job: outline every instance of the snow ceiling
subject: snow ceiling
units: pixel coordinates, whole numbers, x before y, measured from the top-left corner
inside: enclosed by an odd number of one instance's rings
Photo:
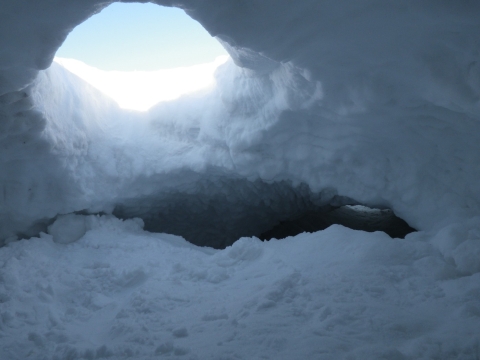
[[[278,220],[312,208],[332,204],[355,203],[390,208],[417,229],[428,231],[459,221],[470,221],[480,214],[480,3],[475,1],[259,0],[201,0],[155,1],[160,5],[181,7],[223,43],[233,60],[220,67],[216,75],[216,88],[156,106],[147,113],[127,112],[73,75],[52,61],[56,51],[73,28],[112,2],[93,0],[2,0],[0,26],[0,240],[39,234],[59,213],[112,213],[125,217],[139,217],[158,224],[163,231],[201,227],[208,218],[218,229],[213,238],[229,229],[230,237],[215,245],[227,245],[239,237],[266,230]],[[241,233],[250,226],[250,234]]]

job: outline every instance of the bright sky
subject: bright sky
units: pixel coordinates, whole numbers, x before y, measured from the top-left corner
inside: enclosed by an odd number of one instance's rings
[[[180,9],[163,7],[151,4],[126,3],[114,3],[75,28],[70,34],[61,48],[57,51],[55,61],[115,100],[122,108],[145,111],[160,101],[174,100],[182,95],[213,86],[215,82],[213,75],[217,67],[225,62],[228,58],[226,51],[200,24],[192,19]]]
[[[223,47],[197,22],[191,18],[181,9],[165,7],[153,4],[125,3],[114,3],[75,28],[69,35],[62,47],[56,53],[56,57],[69,58],[79,60],[91,66],[104,70],[133,71],[147,71],[195,65],[214,61],[219,56],[227,54]]]

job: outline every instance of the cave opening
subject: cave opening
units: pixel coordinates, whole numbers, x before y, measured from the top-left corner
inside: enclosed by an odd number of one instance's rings
[[[215,85],[214,70],[228,59],[228,54],[221,44],[206,31],[199,23],[188,16],[182,9],[149,3],[113,3],[74,28],[60,48],[56,52],[55,62],[81,78],[117,102],[121,108],[140,111],[146,111],[159,102],[174,100],[183,95],[202,90]]]
[[[392,210],[387,208],[371,208],[363,205],[353,199],[339,195],[333,188],[314,193],[307,184],[294,185],[288,181],[269,183],[258,180],[252,181],[245,179],[217,178],[199,180],[189,189],[175,190],[160,194],[151,194],[141,199],[123,201],[116,206],[113,215],[123,219],[139,217],[145,222],[145,230],[152,232],[167,233],[181,236],[195,245],[222,249],[233,244],[238,238],[255,236],[262,240],[280,239],[306,232],[322,231],[335,223],[352,229],[371,232],[382,231],[393,238],[404,238],[407,234],[417,231],[396,215]]]
[[[199,178],[187,172],[182,177],[191,182],[186,188],[177,184],[171,189],[165,188],[158,192],[118,200],[114,205],[113,215],[122,219],[141,218],[144,222],[146,231],[179,235],[196,245],[221,249],[231,245],[241,237],[255,236],[263,240],[279,239],[305,232],[314,232],[322,230],[334,224],[339,224],[356,230],[371,231],[383,231],[393,238],[401,238],[415,230],[404,221],[395,216],[391,209],[368,208],[353,199],[338,195],[335,190],[329,189],[315,193],[306,184],[294,185],[288,181],[269,183],[259,180],[242,179],[230,174],[217,178],[207,176]],[[162,83],[150,76],[152,70],[147,67],[141,69],[123,68],[118,64],[111,68],[104,68],[100,71],[120,73],[141,74],[148,73],[147,79]],[[117,6],[151,6],[156,9],[167,9],[153,4],[117,4],[110,6],[84,23],[85,25],[94,20],[106,23],[99,17]],[[125,54],[137,54],[139,51],[110,49],[109,53],[117,60]],[[128,88],[143,100],[149,96],[128,84]],[[124,106],[131,109],[145,110],[158,101],[157,99],[149,104],[142,103],[140,108]],[[39,222],[38,227],[46,228],[54,219]],[[61,48],[57,53],[58,56],[72,57]],[[143,90],[150,94],[156,92],[142,83]],[[189,21],[196,23],[179,9],[168,9],[181,12]],[[63,60],[56,61],[68,68],[68,61]],[[130,101],[134,100],[134,96],[127,92],[126,97]],[[89,215],[89,211],[79,211],[78,215]],[[189,58],[198,60],[199,56],[189,54]],[[150,49],[156,47],[150,44],[143,47]],[[99,72],[95,72],[95,78],[100,79]],[[175,60],[172,64],[177,67],[179,62]],[[97,31],[94,36],[101,39]],[[122,38],[130,38],[125,33]],[[144,53],[141,58],[149,58]],[[123,23],[123,29],[129,28]],[[150,28],[150,34],[156,33]],[[172,90],[167,83],[168,91]],[[205,34],[204,29],[197,24]]]

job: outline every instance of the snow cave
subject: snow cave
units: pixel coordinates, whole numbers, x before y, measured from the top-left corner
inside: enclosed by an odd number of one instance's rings
[[[0,359],[158,359],[166,357],[200,359],[480,359],[480,58],[480,3],[472,1],[268,0],[155,0],[147,3],[180,9],[223,45],[230,58],[209,68],[212,83],[137,111],[125,108],[53,58],[72,30],[114,2],[95,0],[1,0],[0,15]]]

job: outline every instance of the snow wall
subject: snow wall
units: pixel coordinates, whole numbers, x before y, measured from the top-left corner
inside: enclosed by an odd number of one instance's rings
[[[469,224],[468,229],[480,224],[480,50],[480,3],[475,1],[377,1],[203,0],[155,1],[160,5],[181,7],[219,39],[233,58],[218,70],[216,88],[153,107],[148,113],[127,112],[57,64],[50,66],[55,52],[74,27],[112,2],[95,0],[3,0],[0,25],[0,239],[7,241],[17,236],[32,236],[45,229],[58,214],[79,213],[112,213],[122,217],[140,216],[159,230],[187,236],[197,228],[205,227],[195,243],[225,246],[242,236],[264,231],[281,219],[330,204],[356,203],[389,208],[419,230],[436,232],[455,223]]]

